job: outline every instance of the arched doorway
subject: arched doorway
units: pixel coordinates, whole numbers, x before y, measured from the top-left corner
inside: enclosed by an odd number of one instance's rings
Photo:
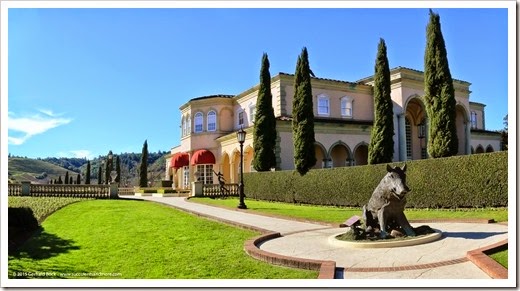
[[[231,181],[230,160],[229,155],[225,152],[224,152],[222,157],[221,166],[221,172],[226,183],[230,183]]]
[[[482,145],[478,145],[476,149],[476,154],[484,153],[484,147],[483,149]]]
[[[329,155],[332,161],[332,167],[341,167],[350,166],[352,162],[350,151],[350,150],[346,144],[340,141],[331,146]]]
[[[427,155],[428,123],[425,107],[422,101],[419,97],[413,97],[406,105],[405,123],[406,147],[406,159],[409,160],[423,159],[427,157]]]
[[[456,129],[458,141],[458,150],[457,154],[459,155],[463,155],[467,154],[467,139],[468,131],[467,133],[468,128],[467,127],[468,121],[469,121],[467,112],[463,106],[461,105],[456,105]]]
[[[239,182],[240,160],[240,152],[236,149],[233,151],[231,165],[231,173],[232,171],[231,175],[230,173],[231,183],[237,183]]]
[[[354,152],[354,155],[355,165],[367,165],[368,163],[368,146],[367,144],[363,142],[357,146]]]
[[[494,152],[494,150],[492,146],[490,145],[489,144],[486,148],[486,153]]]
[[[244,162],[244,173],[250,172],[253,171],[252,165],[253,157],[253,149],[251,146],[247,146],[244,150],[244,159],[243,164]]]
[[[319,142],[315,142],[314,147],[316,160],[316,164],[311,168],[315,169],[319,169],[327,167],[326,166],[326,162],[328,158],[327,159],[326,152],[324,146],[320,143]]]

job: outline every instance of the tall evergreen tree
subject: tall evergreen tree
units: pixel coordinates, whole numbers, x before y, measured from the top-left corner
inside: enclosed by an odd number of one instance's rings
[[[368,164],[388,163],[392,162],[394,150],[394,143],[393,138],[394,134],[393,117],[393,104],[391,98],[391,86],[389,65],[387,57],[387,48],[384,40],[380,38],[376,60],[374,80],[374,121],[371,133],[368,156]]]
[[[456,129],[456,104],[452,77],[450,72],[445,44],[441,30],[440,17],[430,9],[430,15],[429,22],[427,26],[427,37],[425,55],[425,70],[424,74],[425,90],[425,96],[424,96],[426,111],[429,118],[428,145],[428,155],[434,158],[452,156],[457,154],[458,148],[458,141]]]
[[[147,174],[148,152],[147,140],[145,140],[144,144],[143,144],[141,157],[139,171],[140,176],[139,181],[139,186],[142,187],[147,187],[148,179]]]
[[[59,176],[58,179],[57,184],[63,184],[63,182],[61,178],[61,176]]]
[[[270,64],[268,59],[268,55],[264,53],[262,58],[262,62],[260,76],[260,82],[256,107],[256,111],[253,136],[253,145],[254,149],[253,166],[256,171],[267,171],[276,166],[276,161],[275,150],[277,134],[276,131],[276,121],[272,105],[271,82],[271,78],[269,70]]]
[[[98,171],[98,184],[102,184],[102,167],[100,164]]]
[[[111,176],[111,172],[114,168],[113,167],[113,154],[111,149],[107,155],[105,166],[105,181],[108,185],[112,181]]]
[[[117,177],[116,175],[115,181],[118,185],[120,184],[121,172],[121,165],[119,156],[116,156],[116,169]]]
[[[304,47],[298,59],[296,68],[294,86],[294,92],[292,115],[292,124],[294,148],[294,159],[295,167],[300,175],[304,175],[316,164],[316,160],[314,146],[315,141],[314,130],[314,119],[312,93],[311,78],[307,49]]]
[[[79,184],[77,185],[81,184],[81,178],[79,173],[78,172],[76,179],[76,184]]]
[[[69,177],[68,170],[65,175],[64,182],[64,184],[69,184]]]
[[[86,185],[90,184],[91,167],[90,161],[88,161],[87,164],[85,178],[85,183]]]
[[[72,176],[73,175],[69,176],[69,184],[73,184],[73,177]]]

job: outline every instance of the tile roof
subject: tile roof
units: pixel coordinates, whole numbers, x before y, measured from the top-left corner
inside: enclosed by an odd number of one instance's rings
[[[329,81],[344,83],[346,84],[359,85],[358,83],[354,82],[347,81],[341,80],[332,79],[326,78],[313,77],[311,76],[312,79],[322,80]],[[279,75],[294,76],[294,74],[290,74],[282,72],[279,72]]]
[[[235,95],[221,94],[217,94],[215,95],[211,95],[198,97],[190,99],[190,101],[200,100],[214,98],[231,98],[235,97]]]

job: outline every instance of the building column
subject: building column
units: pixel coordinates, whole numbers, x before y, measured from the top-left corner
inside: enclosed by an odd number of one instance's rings
[[[466,128],[465,132],[466,144],[466,154],[471,154],[471,122],[466,122],[465,126]]]
[[[405,115],[403,114],[399,114],[397,115],[398,121],[398,131],[399,155],[399,161],[406,161],[406,138],[405,119]]]

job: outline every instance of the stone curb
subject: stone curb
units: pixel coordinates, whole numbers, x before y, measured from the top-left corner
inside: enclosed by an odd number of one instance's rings
[[[266,234],[256,237],[245,242],[244,249],[247,254],[254,258],[271,264],[303,269],[314,270],[319,270],[319,274],[318,279],[335,279],[336,261],[328,261],[308,259],[298,258],[286,256],[268,252],[260,249],[258,246],[265,241],[281,237],[281,234],[277,232],[271,232]]]
[[[507,239],[497,243],[481,248],[472,251],[468,251],[466,257],[486,273],[494,279],[508,279],[508,270],[487,255],[486,252],[491,252],[501,250],[507,248],[508,241]]]

